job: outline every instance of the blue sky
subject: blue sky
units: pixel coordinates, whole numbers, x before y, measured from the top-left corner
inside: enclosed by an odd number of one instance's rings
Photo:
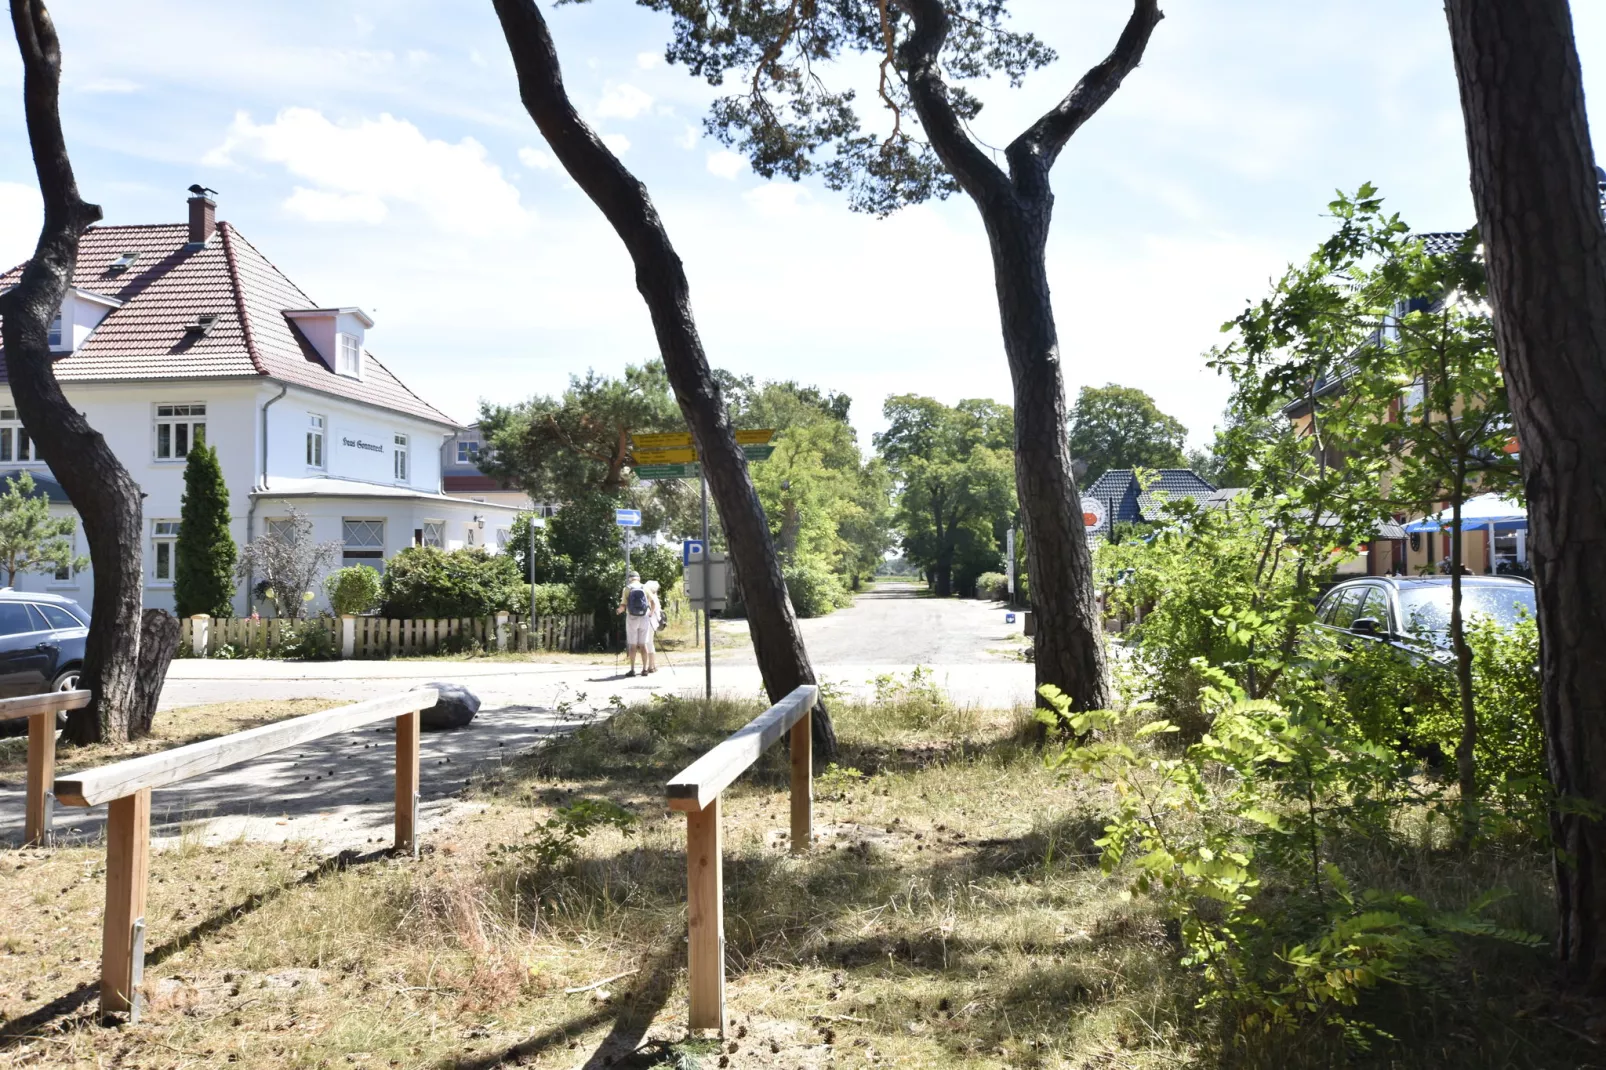
[[[191,181],[221,190],[219,211],[322,304],[362,305],[377,321],[368,346],[423,395],[460,419],[472,418],[482,398],[504,403],[561,388],[570,372],[618,370],[656,355],[649,323],[618,240],[553,161],[518,102],[514,75],[489,2],[444,4],[419,0],[278,0],[262,3],[62,1],[53,6],[66,53],[63,112],[82,191],[114,224],[180,221]],[[1069,389],[1112,381],[1143,388],[1205,442],[1225,400],[1225,385],[1202,364],[1219,326],[1329,230],[1321,211],[1334,190],[1372,181],[1415,228],[1458,229],[1472,220],[1463,134],[1442,7],[1434,1],[1171,0],[1141,68],[1072,142],[1055,171],[1056,219],[1048,257]],[[966,199],[919,207],[882,222],[849,213],[842,198],[815,183],[764,182],[699,130],[711,89],[661,60],[668,21],[621,0],[547,9],[574,100],[648,186],[687,265],[697,314],[713,363],[744,374],[800,380],[851,393],[860,432],[879,429],[881,400],[892,391],[1010,400],[985,237]],[[1109,49],[1128,9],[1116,0],[1015,0],[1016,24],[1045,38],[1062,56],[1018,90],[988,85],[977,133],[1001,146]],[[31,252],[40,210],[20,111],[20,65],[6,35],[0,56],[0,262],[17,263]],[[1573,5],[1587,92],[1606,102],[1606,3]]]

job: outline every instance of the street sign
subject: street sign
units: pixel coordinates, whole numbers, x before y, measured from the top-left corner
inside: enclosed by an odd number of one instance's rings
[[[688,448],[694,445],[693,438],[690,432],[677,432],[673,433],[650,433],[632,434],[630,437],[633,444],[637,449],[649,450],[653,449]]]
[[[637,509],[616,509],[616,525],[623,527],[640,527],[642,522],[641,511]]]
[[[700,560],[705,545],[699,540],[688,540],[683,541],[683,565],[690,565],[694,557]]]
[[[672,448],[636,449],[633,455],[638,466],[647,465],[689,463],[698,459],[697,451],[691,447],[676,447]]]
[[[745,430],[737,430],[735,434],[737,443],[742,446],[765,445],[769,443],[776,433],[775,429],[747,429]]]
[[[643,480],[679,479],[696,479],[700,477],[700,466],[695,463],[684,464],[645,465],[637,467],[634,471],[637,477]]]
[[[689,602],[692,609],[703,612],[718,611],[724,609],[728,566],[725,553],[717,551],[707,552],[705,565],[705,554],[701,550],[692,555],[684,574],[684,578]],[[712,600],[704,599],[705,580],[712,595]]]
[[[1091,530],[1102,526],[1106,520],[1107,512],[1104,502],[1100,499],[1089,497],[1082,497],[1081,502],[1084,522],[1087,529]]]
[[[775,446],[765,445],[744,445],[743,450],[747,460],[752,462],[768,460],[775,450]]]

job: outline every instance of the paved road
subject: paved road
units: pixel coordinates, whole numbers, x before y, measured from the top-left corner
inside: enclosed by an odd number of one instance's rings
[[[338,703],[370,698],[444,679],[465,683],[482,698],[482,710],[471,727],[460,732],[425,735],[422,746],[421,827],[426,831],[448,819],[466,779],[568,727],[603,714],[616,697],[628,703],[656,693],[701,694],[705,680],[700,650],[661,657],[662,671],[650,677],[626,678],[612,660],[543,663],[494,660],[295,663],[263,660],[179,660],[171,668],[161,702],[163,710],[217,701],[319,697]],[[313,839],[331,851],[389,841],[392,828],[393,729],[380,726],[310,744],[154,793],[152,835],[160,841],[188,833],[212,843],[244,836],[255,840]],[[936,681],[960,703],[1002,707],[1031,701],[1032,666],[996,652],[1010,641],[1002,611],[983,603],[918,598],[914,590],[893,588],[863,595],[855,606],[802,626],[819,677],[849,691],[868,692],[879,673],[907,673],[917,664],[933,669]],[[714,688],[717,693],[758,696],[762,682],[749,647],[715,651]],[[21,840],[21,782],[0,784],[0,842]],[[105,820],[103,808],[58,810],[58,827],[73,838],[94,838]],[[744,635],[743,622],[723,622],[718,626]]]

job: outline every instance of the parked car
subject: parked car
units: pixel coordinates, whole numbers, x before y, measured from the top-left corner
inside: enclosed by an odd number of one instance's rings
[[[23,593],[8,588],[0,589],[0,698],[77,688],[90,616],[77,602],[57,595]],[[0,737],[26,733],[27,718],[0,719]]]
[[[1424,576],[1420,577],[1366,577],[1344,581],[1331,588],[1320,600],[1316,613],[1318,624],[1344,635],[1385,642],[1413,659],[1447,660],[1451,647],[1449,628],[1452,592],[1450,576]],[[1479,615],[1491,617],[1502,626],[1514,625],[1521,616],[1535,616],[1534,587],[1531,581],[1514,576],[1462,576],[1462,609],[1465,620]]]

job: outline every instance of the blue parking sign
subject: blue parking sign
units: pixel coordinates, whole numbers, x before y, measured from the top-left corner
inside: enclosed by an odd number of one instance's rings
[[[694,556],[701,556],[705,544],[700,540],[685,540],[683,543],[683,565],[690,565]]]

